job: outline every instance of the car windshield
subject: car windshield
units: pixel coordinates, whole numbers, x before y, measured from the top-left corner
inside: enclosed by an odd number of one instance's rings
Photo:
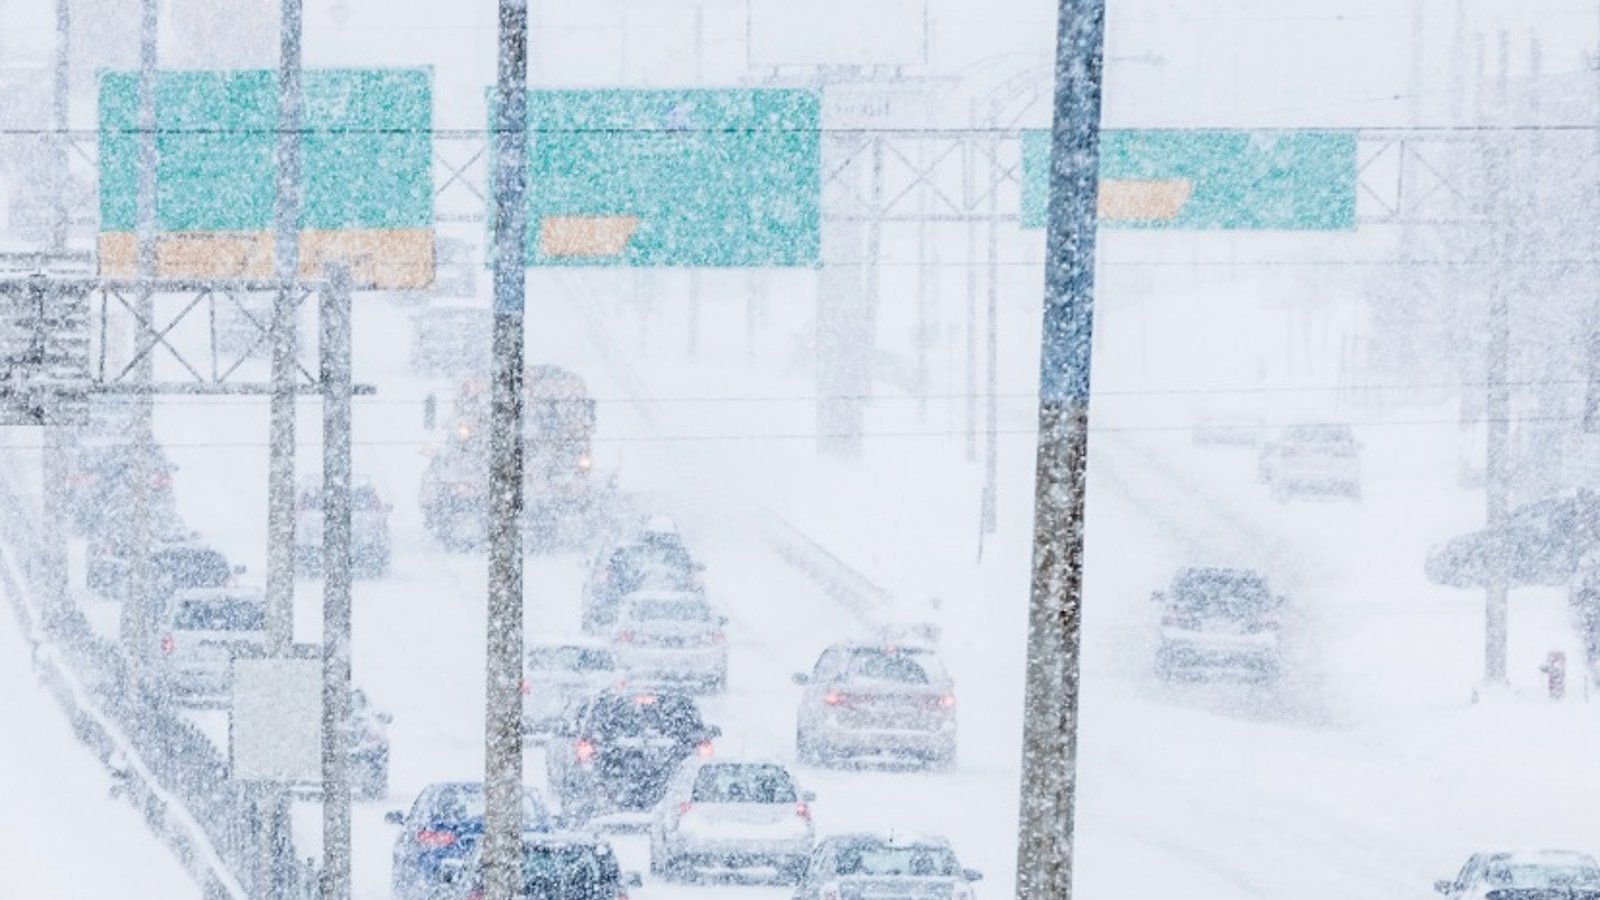
[[[676,573],[687,573],[693,570],[693,560],[684,548],[667,545],[649,544],[633,544],[618,549],[613,555],[610,563],[613,573],[624,580],[639,579],[642,573],[655,573],[661,569]]]
[[[712,616],[708,605],[695,599],[635,600],[629,603],[625,613],[628,618],[638,621],[659,621],[704,622],[710,621]]]
[[[227,560],[217,551],[179,549],[156,553],[151,559],[154,576],[170,581],[173,586],[201,588],[226,586],[233,574]]]
[[[944,847],[920,845],[897,847],[881,844],[857,844],[844,846],[838,852],[838,874],[848,876],[952,877],[958,872],[957,862],[952,852]]]
[[[694,802],[721,803],[796,803],[797,796],[793,783],[787,771],[782,766],[766,764],[715,764],[704,766],[696,776],[691,798]]]
[[[530,900],[545,898],[558,898],[574,900],[614,900],[620,876],[619,866],[614,854],[591,845],[574,844],[550,846],[534,845],[525,847],[523,866],[526,896]]]
[[[485,814],[485,796],[482,786],[477,784],[443,786],[435,793],[422,815],[430,823],[449,826],[481,823]],[[545,814],[536,796],[530,791],[525,790],[523,794],[523,813],[525,825],[538,828],[544,824]]]
[[[704,729],[698,709],[688,697],[652,694],[642,694],[634,696],[611,697],[597,701],[592,710],[591,724],[595,733],[602,738],[661,736],[688,738]]]
[[[573,647],[534,648],[529,654],[529,669],[537,671],[600,672],[615,670],[615,660],[610,652],[599,648]]]
[[[945,673],[935,657],[928,653],[907,650],[874,649],[860,648],[850,654],[844,674],[845,681],[882,681],[909,684],[929,684],[940,683],[946,680]]]
[[[1197,613],[1232,618],[1255,616],[1270,604],[1270,594],[1264,580],[1254,573],[1230,570],[1204,569],[1189,569],[1179,573],[1173,585],[1171,600],[1175,605]]]
[[[1490,862],[1485,871],[1485,881],[1492,886],[1515,888],[1578,887],[1600,889],[1600,868],[1591,863],[1575,862],[1518,862],[1501,860]]]
[[[173,626],[175,630],[198,631],[257,631],[265,629],[265,605],[261,601],[247,598],[209,598],[205,599],[188,599],[180,602],[174,618]]]

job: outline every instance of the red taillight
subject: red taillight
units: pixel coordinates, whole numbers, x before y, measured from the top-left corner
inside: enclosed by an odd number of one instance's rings
[[[160,641],[160,650],[163,655],[171,655],[175,649],[175,642],[171,634],[165,634]]]
[[[838,689],[829,689],[824,696],[823,700],[825,704],[832,706],[839,706],[845,704],[845,697]]]
[[[805,821],[811,822],[811,813],[808,805],[804,802],[799,802],[796,806],[796,814]]]
[[[616,634],[615,639],[618,643],[632,644],[635,640],[635,636],[633,632],[629,631],[621,631]]]
[[[590,742],[586,740],[578,740],[574,747],[575,758],[581,763],[588,763],[593,760],[596,752],[594,745]]]
[[[416,835],[416,842],[423,847],[430,849],[441,849],[453,845],[456,841],[456,834],[446,831],[421,830]]]
[[[531,685],[528,679],[523,678],[520,683],[519,688],[522,695],[531,695]]]
[[[466,900],[483,900],[484,895],[482,890],[475,889],[467,895]]]
[[[714,753],[714,748],[712,742],[708,741],[703,741],[698,744],[696,750],[699,757],[706,758],[711,757]]]
[[[722,644],[725,640],[724,632],[718,631],[712,633],[709,637],[710,642],[714,644]]]
[[[680,817],[688,814],[693,809],[693,804],[688,801],[681,801],[678,806],[678,814]]]
[[[947,693],[939,698],[938,704],[941,709],[951,709],[955,707],[956,703],[956,698],[954,694]]]
[[[79,474],[71,477],[69,482],[75,487],[83,487],[93,483],[94,479],[92,476]]]

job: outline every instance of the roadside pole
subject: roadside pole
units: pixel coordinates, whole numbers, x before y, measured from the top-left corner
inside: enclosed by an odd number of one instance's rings
[[[288,655],[293,641],[295,444],[298,295],[298,258],[301,104],[302,0],[280,0],[280,53],[278,75],[278,114],[276,123],[274,257],[276,288],[269,329],[271,351],[266,594],[266,654],[277,659]],[[261,867],[257,885],[261,898],[276,898],[290,879],[292,839],[288,833],[289,795],[283,784],[262,784],[260,794],[258,835]]]
[[[1018,844],[1017,895],[1022,900],[1071,900],[1073,853],[1083,549],[1102,71],[1105,0],[1060,0],[1044,303],[1033,564],[1026,674],[1022,777]]]
[[[351,521],[352,370],[350,277],[346,266],[331,264],[326,267],[326,285],[322,294],[320,355],[323,396],[323,479],[324,553],[322,744],[323,801],[323,865],[320,887],[320,900],[349,900],[351,893],[351,785],[350,781],[351,655],[352,526]]]
[[[1505,685],[1507,678],[1509,555],[1505,532],[1509,511],[1510,467],[1510,395],[1508,376],[1510,350],[1509,295],[1502,266],[1509,262],[1510,223],[1506,221],[1506,192],[1504,180],[1509,175],[1508,152],[1503,136],[1490,138],[1488,176],[1490,199],[1490,261],[1494,268],[1489,278],[1489,296],[1486,401],[1486,527],[1492,542],[1486,583],[1485,632],[1485,685]],[[1502,31],[1496,97],[1496,117],[1506,114],[1509,35]]]
[[[60,424],[50,423],[43,427],[41,545],[45,552],[43,592],[49,613],[46,629],[53,630],[68,604],[67,533],[65,522],[67,494],[66,431]],[[56,33],[51,151],[53,178],[53,211],[50,240],[51,254],[62,259],[67,248],[70,195],[69,138],[70,0],[56,0]]]
[[[499,0],[499,61],[493,113],[494,210],[492,259],[494,276],[488,526],[489,585],[487,603],[485,745],[485,824],[483,857],[486,900],[511,900],[522,893],[521,814],[522,771],[521,692],[523,633],[522,537],[523,475],[522,404],[524,373],[524,321],[526,290],[527,64],[528,0]]]
[[[155,99],[159,0],[141,0],[137,127],[138,143],[136,202],[136,237],[137,273],[140,280],[133,311],[138,321],[133,329],[134,383],[147,389],[152,382],[153,291],[149,281],[156,276],[156,179],[158,158]],[[151,649],[151,580],[150,487],[154,475],[153,394],[143,390],[134,399],[130,443],[133,449],[132,496],[129,525],[131,532],[127,546],[128,576],[121,617],[121,635],[128,662],[126,694],[131,709],[144,702],[143,691]]]

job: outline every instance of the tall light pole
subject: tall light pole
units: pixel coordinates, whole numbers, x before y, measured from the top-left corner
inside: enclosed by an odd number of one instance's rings
[[[485,737],[485,819],[484,854],[485,900],[512,900],[522,892],[521,826],[522,753],[520,684],[523,640],[522,554],[523,455],[522,422],[524,319],[526,284],[527,68],[528,15],[527,0],[499,0],[499,61],[493,115],[494,205],[492,262],[494,279],[489,480],[487,650]]]
[[[1022,780],[1018,848],[1017,896],[1023,900],[1071,900],[1072,890],[1083,540],[1087,450],[1105,0],[1060,0],[1052,143],[1042,347],[1033,567],[1026,673]]]

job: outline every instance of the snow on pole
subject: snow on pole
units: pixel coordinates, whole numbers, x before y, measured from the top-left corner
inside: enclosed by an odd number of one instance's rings
[[[524,312],[526,287],[527,63],[528,17],[527,0],[499,0],[498,79],[493,101],[493,149],[494,207],[492,260],[494,277],[488,524],[489,578],[487,620],[484,876],[485,900],[511,900],[522,893],[521,814],[522,771],[521,692],[523,634],[522,557],[523,455]]]
[[[1026,900],[1071,900],[1084,508],[1104,23],[1104,0],[1060,0],[1043,325],[1033,571],[1029,623],[1018,855],[1017,896]]]
[[[329,264],[322,298],[320,354],[324,405],[323,512],[324,521],[323,678],[322,700],[323,864],[320,888],[320,900],[348,900],[351,894],[351,784],[350,780],[352,531],[351,492],[352,396],[351,339],[351,282],[345,265]]]

